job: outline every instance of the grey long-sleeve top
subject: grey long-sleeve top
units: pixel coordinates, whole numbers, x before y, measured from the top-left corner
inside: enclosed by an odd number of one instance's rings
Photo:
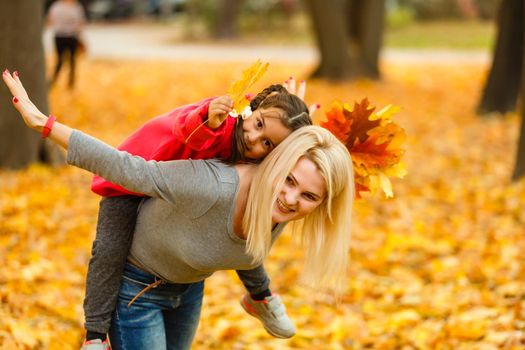
[[[257,267],[245,250],[246,241],[236,236],[233,231],[233,216],[239,181],[236,169],[217,160],[179,160],[162,162],[148,161],[123,151],[119,151],[79,131],[74,131],[70,137],[67,159],[68,163],[90,171],[133,192],[142,193],[153,198],[145,200],[140,206],[132,246],[130,252],[130,258],[144,269],[172,283],[190,283],[203,280],[218,270],[247,270]],[[286,224],[279,224],[272,232],[272,243],[282,231]]]

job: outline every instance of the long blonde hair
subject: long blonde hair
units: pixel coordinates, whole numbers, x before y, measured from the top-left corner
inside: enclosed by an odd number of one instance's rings
[[[353,169],[350,154],[344,145],[329,131],[318,126],[305,126],[295,131],[273,150],[263,161],[254,175],[248,196],[247,206],[243,220],[243,228],[247,236],[247,253],[254,257],[254,261],[261,263],[268,253],[271,245],[272,215],[273,206],[282,188],[287,177],[301,157],[305,157],[315,163],[325,181],[326,189],[326,196],[321,204],[311,213],[304,218],[293,223],[292,228],[294,233],[302,232],[301,240],[306,250],[306,261],[304,277],[310,282],[322,284],[340,290],[349,259],[351,216],[354,193]]]

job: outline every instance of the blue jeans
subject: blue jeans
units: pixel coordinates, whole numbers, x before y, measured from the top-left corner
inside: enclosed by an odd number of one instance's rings
[[[111,327],[109,333],[111,343],[113,350],[179,350],[190,349],[199,321],[203,297],[204,281],[190,284],[162,284],[143,293],[130,307],[126,306],[143,288],[155,281],[154,276],[132,265],[127,263],[124,271],[116,309],[114,313]]]

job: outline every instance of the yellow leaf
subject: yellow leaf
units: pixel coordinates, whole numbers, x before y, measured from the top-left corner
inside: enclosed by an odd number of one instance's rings
[[[250,87],[261,78],[263,74],[268,70],[269,63],[263,64],[259,59],[251,66],[243,71],[241,79],[233,82],[228,89],[227,92],[233,100],[233,109],[238,111],[242,111],[249,103],[246,99],[245,94]]]
[[[385,120],[390,120],[393,115],[399,112],[400,108],[399,106],[395,106],[390,104],[386,106],[376,113],[374,113],[370,116],[370,120],[376,120],[380,119]]]
[[[390,179],[383,173],[379,173],[379,178],[380,186],[387,198],[392,198],[393,196],[392,185]]]
[[[401,163],[396,164],[389,168],[384,171],[385,175],[392,177],[403,178],[407,173],[404,162],[399,162]]]

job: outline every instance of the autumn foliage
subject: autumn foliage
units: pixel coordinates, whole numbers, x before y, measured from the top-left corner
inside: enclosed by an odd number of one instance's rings
[[[339,140],[345,144],[351,154],[355,173],[356,193],[358,198],[362,192],[375,192],[378,188],[382,189],[387,197],[393,197],[392,187],[388,176],[402,177],[406,174],[404,166],[400,161],[404,152],[401,146],[405,139],[404,129],[390,119],[399,109],[390,105],[378,112],[374,113],[375,108],[369,104],[368,98],[364,98],[360,103],[356,102],[352,108],[347,104],[334,101],[326,112],[327,121],[321,123],[322,126],[330,130]]]
[[[354,204],[350,270],[344,295],[336,304],[330,294],[315,293],[297,280],[303,265],[301,248],[287,232],[277,240],[265,265],[271,277],[273,290],[281,295],[299,333],[289,340],[271,338],[256,319],[244,313],[238,302],[244,290],[234,272],[218,272],[207,280],[201,320],[193,349],[276,349],[337,350],[341,349],[466,350],[524,349],[525,315],[525,210],[525,182],[510,183],[519,122],[517,115],[484,120],[473,115],[487,67],[478,63],[424,64],[384,62],[382,80],[335,84],[323,81],[308,81],[306,101],[321,103],[322,109],[314,115],[317,123],[332,121],[350,146],[387,156],[361,159],[354,149],[354,161],[369,172],[382,171],[391,181],[396,196],[366,195]],[[78,349],[84,335],[82,307],[85,275],[96,223],[99,197],[89,191],[91,174],[72,167],[50,168],[38,164],[21,171],[0,171],[0,349]],[[62,121],[115,145],[145,121],[176,106],[225,93],[228,83],[238,76],[245,64],[91,61],[84,59],[79,64],[78,88],[67,92],[61,80],[49,95],[53,113]],[[306,64],[273,64],[251,91],[255,92],[294,73],[299,80],[314,68]],[[358,130],[373,130],[397,110],[392,107],[381,113],[362,101],[366,95],[377,107],[393,103],[402,107],[391,120],[406,130],[406,135],[387,121],[381,132],[364,135]],[[409,172],[401,181],[385,170],[398,157],[404,137],[402,161]],[[370,126],[358,127],[345,117],[352,111],[367,117]],[[356,105],[330,104],[334,101],[360,101]],[[380,119],[369,120],[374,112]]]

